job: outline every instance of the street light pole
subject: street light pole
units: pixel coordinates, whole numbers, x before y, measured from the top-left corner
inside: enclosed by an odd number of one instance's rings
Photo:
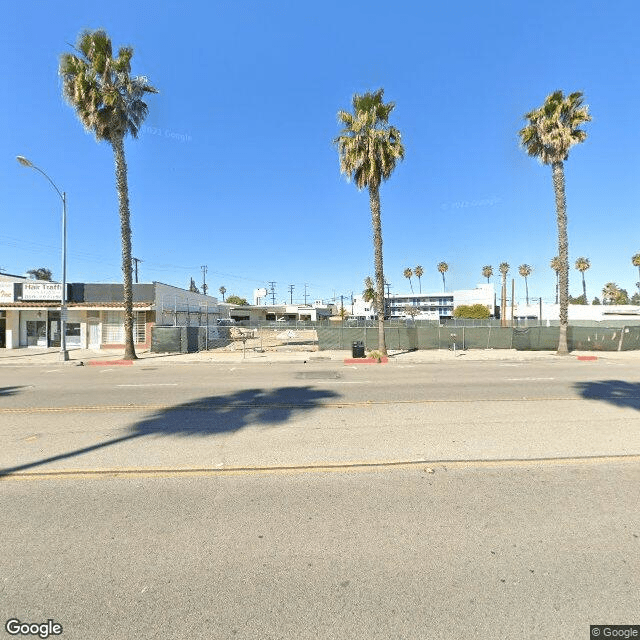
[[[67,318],[66,295],[66,211],[66,193],[60,191],[53,181],[45,172],[23,156],[17,156],[17,161],[22,165],[34,169],[43,175],[49,182],[61,198],[63,207],[62,208],[62,286],[60,316],[60,354],[59,359],[62,361],[68,361],[69,357],[66,345],[66,328]]]

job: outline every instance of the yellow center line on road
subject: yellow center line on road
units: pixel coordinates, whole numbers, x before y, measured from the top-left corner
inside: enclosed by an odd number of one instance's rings
[[[636,454],[623,455],[561,457],[555,458],[508,459],[436,460],[421,459],[413,460],[389,460],[355,461],[336,463],[326,463],[322,462],[297,465],[291,465],[181,468],[163,467],[76,469],[68,469],[32,472],[19,472],[0,477],[0,481],[72,479],[110,479],[150,477],[154,478],[187,477],[214,477],[240,475],[259,475],[373,471],[393,469],[415,469],[421,466],[423,472],[435,475],[461,469],[522,468],[560,466],[581,466],[609,464],[640,464],[640,455]]]
[[[87,406],[34,407],[0,408],[0,414],[23,413],[90,412],[165,410],[180,410],[206,411],[220,409],[247,409],[264,408],[327,409],[389,405],[417,405],[440,404],[489,403],[494,402],[507,403],[528,402],[557,402],[595,400],[605,400],[609,398],[553,397],[524,397],[520,398],[486,398],[464,399],[386,400],[371,400],[351,402],[319,403],[310,404],[306,403],[217,403],[201,405],[195,399],[193,405],[185,404],[178,405],[158,404],[105,405]],[[640,396],[631,396],[624,399],[640,399]]]

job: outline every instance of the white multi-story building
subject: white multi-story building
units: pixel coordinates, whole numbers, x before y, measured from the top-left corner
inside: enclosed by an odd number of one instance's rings
[[[493,284],[484,283],[477,285],[475,289],[465,290],[456,290],[452,292],[424,293],[398,294],[391,294],[385,297],[387,316],[391,318],[406,318],[407,314],[405,308],[409,306],[417,308],[419,312],[415,317],[416,319],[433,320],[440,320],[452,317],[454,309],[461,305],[468,305],[481,304],[489,308],[490,314],[494,315],[496,296]],[[362,300],[362,296],[355,296],[351,316],[358,318],[371,319],[375,317],[375,310],[372,303],[367,303]]]

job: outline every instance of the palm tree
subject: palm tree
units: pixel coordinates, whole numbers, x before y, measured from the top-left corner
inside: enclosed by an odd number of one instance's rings
[[[411,290],[413,294],[413,289],[411,279],[412,275],[413,277],[413,272],[411,268],[406,268],[403,273],[404,277],[409,279]]]
[[[373,93],[368,92],[362,95],[355,94],[352,99],[353,113],[342,110],[338,112],[338,119],[344,127],[334,141],[340,157],[340,170],[349,180],[353,179],[358,189],[368,188],[373,230],[376,291],[375,300],[378,318],[378,350],[385,357],[386,351],[384,328],[384,280],[382,242],[380,188],[382,182],[390,177],[396,166],[397,161],[404,159],[404,148],[401,142],[400,132],[388,122],[389,116],[395,106],[394,102],[384,103],[382,99],[385,90],[380,89]]]
[[[530,276],[532,271],[532,267],[526,263],[519,266],[519,274],[523,277],[525,281],[526,295],[526,302],[527,306],[529,305],[528,288],[528,276]]]
[[[363,292],[363,300],[366,302],[370,302],[374,301],[376,296],[376,292],[375,287],[373,281],[370,276],[367,276],[364,281],[365,288]]]
[[[485,265],[482,269],[482,275],[487,278],[487,283],[489,283],[490,279],[493,275],[493,269],[491,265]]]
[[[528,123],[519,133],[522,145],[530,156],[537,158],[544,164],[551,165],[556,205],[558,236],[558,255],[561,265],[559,273],[560,327],[558,354],[563,355],[568,354],[567,336],[568,316],[568,248],[564,164],[573,145],[585,141],[587,133],[578,127],[591,120],[587,106],[583,106],[583,93],[575,92],[565,97],[562,91],[556,91],[547,97],[543,105],[525,115]]]
[[[588,304],[586,289],[585,279],[584,272],[590,268],[590,259],[583,257],[578,257],[575,262],[575,268],[581,272],[582,278],[583,292],[584,300],[584,304]]]
[[[225,297],[224,297],[227,290],[226,289],[224,286],[221,286],[219,289],[219,291],[223,298],[223,302],[225,301]]]
[[[637,267],[638,267],[639,273],[639,277],[640,275],[640,253],[639,253],[632,255],[632,264]],[[640,280],[639,282],[635,284],[637,285],[640,290]]]
[[[419,282],[419,288],[421,294],[421,278],[424,273],[423,266],[419,265],[415,267],[414,272],[415,276],[418,278]]]
[[[449,267],[447,263],[445,262],[440,262],[437,266],[438,271],[441,273],[443,281],[443,291],[446,291],[445,273],[447,272]]]
[[[502,281],[501,294],[501,326],[506,327],[506,293],[507,289],[506,284],[506,278],[509,271],[510,265],[506,262],[502,262],[499,266],[499,270],[501,274]]]
[[[561,269],[561,262],[559,257],[555,255],[555,257],[551,259],[550,264],[551,268],[555,271],[556,275],[556,297],[555,304],[558,304],[559,288],[559,273]]]
[[[124,147],[124,137],[128,134],[137,139],[140,126],[148,114],[147,104],[142,100],[146,93],[157,93],[144,76],[130,76],[133,51],[131,47],[120,47],[117,57],[113,57],[112,42],[104,30],[81,32],[76,48],[76,53],[65,53],[61,55],[59,70],[63,84],[63,96],[74,109],[85,129],[93,133],[97,141],[106,141],[111,145],[114,155],[121,230],[123,283],[124,295],[125,360],[136,359],[133,335],[133,302],[130,216],[127,171]]]
[[[619,294],[620,290],[616,283],[612,282],[608,282],[602,289],[603,303],[606,304],[613,304]]]

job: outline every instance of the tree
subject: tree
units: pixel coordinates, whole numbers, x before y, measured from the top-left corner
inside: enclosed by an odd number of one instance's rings
[[[338,120],[344,126],[339,135],[334,139],[339,155],[341,173],[354,181],[359,190],[368,188],[373,231],[376,296],[374,300],[377,308],[378,322],[378,350],[383,357],[387,355],[384,330],[384,283],[380,191],[381,183],[391,177],[398,160],[404,159],[404,148],[402,144],[400,132],[388,122],[389,116],[396,105],[392,102],[384,104],[383,99],[384,90],[380,89],[373,93],[368,92],[362,95],[354,94],[352,101],[353,113],[342,110],[338,112]]]
[[[233,305],[242,306],[248,305],[248,301],[244,298],[242,298],[236,295],[230,295],[226,302]]]
[[[445,262],[440,262],[437,266],[438,271],[441,273],[443,281],[443,291],[446,291],[445,273],[447,272],[449,267],[447,263]]]
[[[424,273],[423,266],[419,265],[415,267],[414,272],[415,276],[418,278],[419,282],[419,290],[421,294],[421,278]]]
[[[519,272],[520,276],[524,278],[525,282],[526,294],[526,302],[527,306],[529,305],[528,286],[528,278],[531,274],[532,270],[531,266],[525,263],[519,266]]]
[[[601,305],[601,303],[598,297],[594,297],[594,298],[591,304],[594,305]]]
[[[404,277],[409,279],[411,290],[413,294],[413,289],[411,281],[411,277],[413,276],[413,272],[410,268],[406,268],[403,273]]]
[[[640,293],[636,292],[637,293],[634,293],[630,300],[630,304],[636,305],[640,305]]]
[[[561,263],[560,258],[557,256],[550,261],[551,268],[555,271],[556,275],[556,299],[555,304],[558,304],[559,288],[559,273],[561,269]]]
[[[490,312],[488,308],[481,304],[475,304],[473,305],[460,305],[454,309],[453,316],[457,318],[478,319],[486,319],[490,317]]]
[[[506,293],[507,289],[506,284],[506,278],[509,271],[510,265],[506,262],[502,262],[499,266],[499,270],[501,274],[502,281],[501,294],[501,326],[505,327],[507,323],[506,322]]]
[[[602,296],[604,304],[614,304],[614,302],[618,296],[620,291],[616,283],[610,282],[606,283],[602,290]]]
[[[224,286],[221,286],[219,289],[219,291],[223,298],[223,302],[225,301],[225,297],[226,289]]]
[[[371,277],[367,276],[364,281],[365,287],[363,291],[363,300],[366,302],[374,302],[376,295],[376,291],[375,286]]]
[[[637,253],[632,256],[632,264],[638,268],[639,272],[639,277],[640,275],[640,253]],[[640,290],[640,281],[636,283],[636,284]]]
[[[49,268],[39,267],[41,268],[36,268],[29,270],[26,272],[32,279],[48,281],[52,281],[52,272]]]
[[[585,278],[584,274],[586,270],[590,269],[590,259],[583,257],[578,257],[575,262],[575,268],[580,272],[582,276],[583,294],[585,300],[584,304],[587,304],[587,299],[588,301],[586,290]]]
[[[190,282],[189,291],[195,293],[199,293],[199,290],[195,283],[194,279],[192,278],[190,278]]]
[[[626,289],[618,289],[618,291],[613,302],[619,305],[629,305],[629,298],[628,293]]]
[[[582,295],[579,296],[574,298],[573,296],[569,295],[569,304],[582,305],[587,305],[588,303],[587,299]]]
[[[403,309],[405,316],[410,316],[413,320],[418,314],[419,316],[420,312],[419,308],[413,305],[406,304]]]
[[[558,355],[568,355],[567,335],[568,319],[568,291],[569,281],[567,222],[564,163],[568,158],[570,147],[587,139],[587,133],[579,127],[591,120],[587,106],[583,106],[583,95],[580,91],[572,93],[565,98],[563,91],[556,91],[547,97],[543,105],[525,115],[528,123],[519,133],[521,143],[528,155],[537,158],[543,163],[551,166],[555,196],[558,237],[558,256],[560,261],[559,282],[560,325]]]
[[[493,269],[491,265],[485,265],[482,269],[482,275],[487,279],[487,283],[489,283],[490,279],[493,275]]]
[[[59,72],[62,78],[63,96],[75,110],[76,114],[86,130],[92,132],[98,142],[105,141],[111,145],[114,154],[121,232],[124,296],[125,360],[136,359],[133,334],[133,303],[131,233],[127,170],[124,145],[126,135],[137,138],[140,126],[147,116],[148,108],[143,99],[147,93],[158,93],[150,84],[145,76],[131,76],[131,61],[134,50],[130,47],[120,47],[117,58],[113,56],[112,42],[104,30],[91,31],[87,30],[81,33],[74,53],[63,53],[60,59]]]

